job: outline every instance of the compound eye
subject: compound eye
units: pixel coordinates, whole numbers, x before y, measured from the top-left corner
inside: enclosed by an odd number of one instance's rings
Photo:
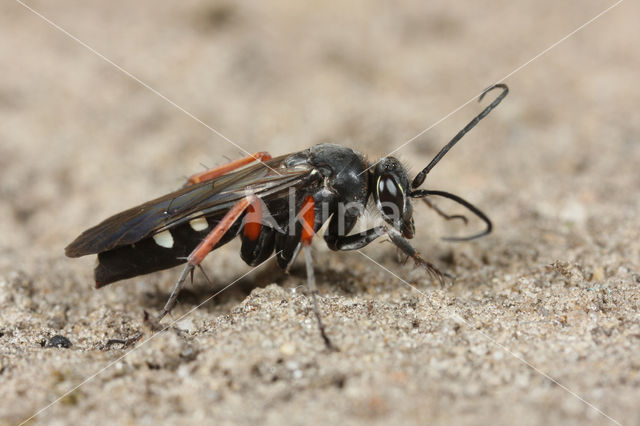
[[[404,196],[400,188],[393,177],[391,175],[385,174],[380,177],[378,181],[378,198],[381,204],[382,212],[388,217],[397,218],[401,216],[404,204]]]

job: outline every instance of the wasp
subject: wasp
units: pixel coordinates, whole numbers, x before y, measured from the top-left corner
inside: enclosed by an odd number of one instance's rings
[[[482,92],[479,101],[491,90],[500,89],[499,95],[444,146],[427,166],[411,180],[404,166],[394,157],[388,156],[374,162],[367,161],[363,155],[349,148],[333,144],[319,144],[305,150],[277,157],[261,152],[191,176],[183,188],[112,216],[78,236],[65,250],[66,256],[75,257],[97,254],[98,261],[95,271],[95,284],[97,289],[113,282],[187,263],[158,318],[164,317],[175,305],[178,295],[186,280],[210,252],[237,237],[241,239],[241,257],[250,266],[260,265],[275,253],[279,267],[288,270],[300,252],[304,250],[308,284],[321,336],[328,347],[333,347],[325,332],[317,304],[310,244],[317,231],[326,224],[324,240],[331,250],[353,250],[361,248],[384,235],[402,252],[439,279],[448,276],[422,257],[409,242],[415,235],[412,200],[420,199],[447,219],[460,218],[466,220],[464,216],[448,216],[427,198],[435,196],[448,198],[468,209],[485,223],[484,231],[467,237],[445,238],[456,241],[478,238],[491,232],[493,224],[483,212],[459,196],[443,191],[420,189],[430,171],[460,139],[493,110],[510,91],[505,84],[495,84]],[[382,218],[381,224],[360,232],[352,233],[359,218],[370,203]]]

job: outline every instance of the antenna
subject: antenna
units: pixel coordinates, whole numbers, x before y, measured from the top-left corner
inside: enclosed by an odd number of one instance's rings
[[[412,189],[418,188],[424,181],[429,172],[446,154],[461,138],[473,128],[497,106],[505,98],[509,91],[507,85],[501,83],[499,84],[495,84],[485,89],[479,97],[478,101],[481,102],[485,95],[496,88],[502,89],[502,93],[488,106],[453,137],[449,143],[443,147],[440,151],[432,160],[426,168],[416,175],[411,185]]]

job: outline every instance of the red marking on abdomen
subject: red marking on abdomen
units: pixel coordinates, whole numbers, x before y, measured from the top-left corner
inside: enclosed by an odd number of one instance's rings
[[[258,201],[251,204],[248,208],[245,217],[244,234],[249,240],[253,241],[257,240],[260,234],[262,226],[262,207],[260,201]]]
[[[315,212],[315,204],[314,200],[312,196],[308,196],[304,201],[301,209],[302,221],[303,226],[301,240],[303,244],[307,246],[310,245],[314,234]]]

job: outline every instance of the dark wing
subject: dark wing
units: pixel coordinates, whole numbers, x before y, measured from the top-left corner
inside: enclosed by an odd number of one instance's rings
[[[266,162],[269,167],[265,167],[264,163],[259,163],[205,182],[186,187],[115,215],[84,232],[65,248],[65,254],[70,257],[77,257],[106,251],[120,246],[133,244],[165,228],[171,227],[198,217],[222,214],[238,201],[250,193],[263,198],[273,193],[300,182],[304,176],[310,176],[311,167],[286,168],[284,161],[288,156],[280,156]]]

